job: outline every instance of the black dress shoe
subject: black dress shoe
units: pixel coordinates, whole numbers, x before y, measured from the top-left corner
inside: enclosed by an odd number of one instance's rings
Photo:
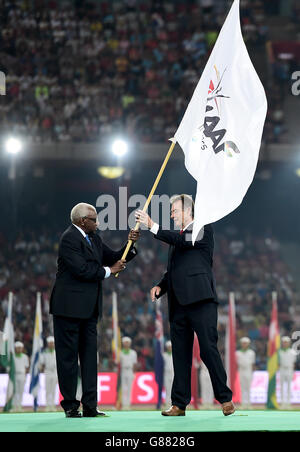
[[[82,417],[81,413],[79,412],[77,408],[72,408],[74,409],[66,410],[65,413],[66,417],[69,418],[78,418]]]
[[[100,411],[96,408],[94,409],[83,409],[83,417],[103,417],[107,415],[105,413]]]

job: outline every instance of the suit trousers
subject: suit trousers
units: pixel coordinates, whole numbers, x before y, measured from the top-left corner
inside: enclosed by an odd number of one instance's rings
[[[172,404],[177,406],[181,409],[185,409],[190,402],[191,398],[191,371],[192,365],[194,333],[197,335],[200,348],[200,355],[209,372],[216,400],[222,403],[232,400],[232,392],[226,385],[227,378],[223,363],[217,347],[218,336],[217,327],[217,312],[218,304],[211,300],[207,300],[201,301],[187,305],[180,305],[173,293],[169,300],[170,331],[172,346],[174,370],[174,377],[171,396],[172,400]]]
[[[60,390],[63,397],[61,404],[62,408],[66,411],[79,407],[80,403],[76,398],[78,379],[78,364],[80,364],[82,383],[82,395],[81,402],[84,408],[96,409],[97,403],[97,315],[87,319],[72,318],[54,315],[53,319],[55,343],[58,381]]]

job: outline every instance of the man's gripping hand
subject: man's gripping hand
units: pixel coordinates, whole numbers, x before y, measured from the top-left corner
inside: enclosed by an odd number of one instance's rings
[[[161,292],[161,288],[158,286],[156,286],[151,289],[150,294],[152,302],[157,301],[155,300],[159,298]]]
[[[126,260],[122,259],[120,260],[119,260],[111,267],[110,268],[111,273],[114,274],[118,273],[122,271],[126,268]]]
[[[131,229],[128,236],[128,241],[131,241],[135,243],[140,237],[140,231],[132,229]]]

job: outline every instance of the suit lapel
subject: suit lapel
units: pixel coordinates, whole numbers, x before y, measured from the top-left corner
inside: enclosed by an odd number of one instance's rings
[[[101,239],[99,240],[98,241],[97,237],[95,233],[93,236],[93,238],[90,238],[92,242],[92,246],[93,246],[91,250],[92,251],[94,256],[99,263],[103,263],[101,261],[100,252],[101,248],[102,250],[102,243]]]
[[[99,260],[98,254],[95,253],[93,248],[90,246],[88,242],[78,229],[73,225],[71,225],[72,231],[75,231],[77,238],[78,236],[83,243],[87,250],[98,260]]]

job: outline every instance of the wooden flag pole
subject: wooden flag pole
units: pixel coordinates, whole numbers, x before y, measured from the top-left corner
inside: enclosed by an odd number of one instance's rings
[[[161,178],[167,164],[170,158],[176,143],[176,141],[172,139],[172,143],[170,147],[158,174],[151,190],[149,195],[143,208],[143,212],[146,212],[150,203],[154,193]],[[122,259],[125,259],[132,245],[132,240],[129,240],[125,250],[123,254]],[[134,229],[135,231],[139,230],[140,226],[140,222],[137,222]],[[118,273],[116,273],[114,277],[118,277]]]

